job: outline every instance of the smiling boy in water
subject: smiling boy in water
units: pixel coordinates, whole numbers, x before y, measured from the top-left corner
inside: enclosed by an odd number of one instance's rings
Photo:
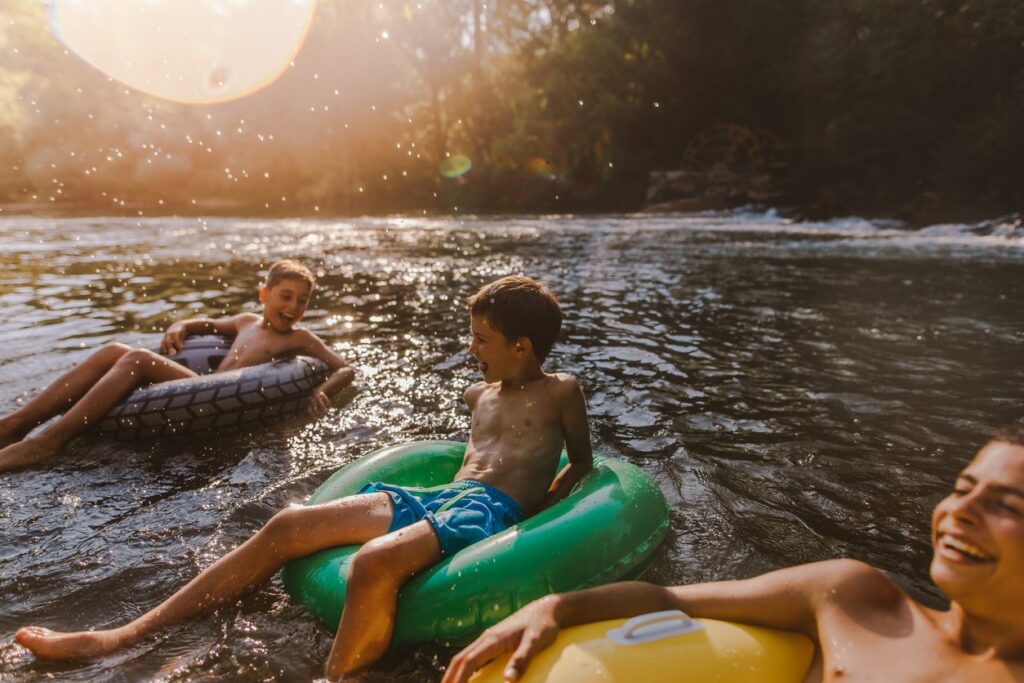
[[[135,642],[158,629],[232,603],[272,577],[288,561],[334,546],[364,544],[354,556],[347,584],[345,605],[325,673],[332,680],[368,666],[384,653],[391,641],[399,587],[413,575],[477,541],[499,532],[567,495],[593,466],[584,395],[576,381],[566,374],[545,372],[541,366],[558,336],[562,315],[556,299],[546,288],[525,277],[506,277],[486,287],[470,299],[472,337],[469,348],[484,377],[464,393],[472,413],[470,436],[462,465],[450,487],[415,490],[379,483],[368,484],[356,495],[314,506],[291,506],[275,515],[260,531],[204,571],[160,605],[125,626],[105,631],[59,633],[36,627],[19,629],[16,639],[42,659],[75,660],[105,655]],[[568,452],[569,465],[557,472],[562,447]]]
[[[952,600],[949,610],[939,611],[922,606],[882,572],[860,561],[834,560],[791,567],[746,580],[668,587],[636,582],[617,583],[574,593],[548,596],[535,601],[488,630],[453,659],[442,683],[466,683],[473,671],[503,652],[514,652],[504,672],[507,681],[519,680],[528,670],[529,662],[555,639],[559,628],[677,608],[692,616],[751,624],[803,633],[815,643],[815,657],[804,681],[952,681],[975,682],[1024,681],[1024,426],[999,430],[959,475],[950,494],[936,505],[932,517],[932,557],[930,573],[934,583]]]
[[[351,367],[309,330],[295,327],[304,316],[315,281],[309,269],[296,261],[283,260],[272,264],[265,282],[259,289],[259,298],[263,305],[263,314],[245,313],[218,319],[192,319],[175,322],[166,329],[160,348],[167,356],[117,343],[108,344],[59,378],[24,406],[0,420],[0,472],[29,465],[54,455],[69,441],[99,420],[138,386],[194,377],[196,373],[168,358],[181,350],[185,337],[190,334],[217,334],[235,339],[216,372],[223,372],[254,365],[295,354],[306,354],[323,360],[333,373],[312,393],[308,409],[318,417],[330,408],[330,396],[352,381],[354,373]],[[63,415],[39,434],[25,439],[30,430],[63,411]]]

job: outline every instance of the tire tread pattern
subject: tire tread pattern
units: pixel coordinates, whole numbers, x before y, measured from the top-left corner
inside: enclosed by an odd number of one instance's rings
[[[121,440],[132,440],[183,437],[206,439],[237,433],[250,428],[266,426],[302,409],[306,405],[313,388],[326,380],[330,373],[329,367],[321,360],[304,355],[217,374],[201,375],[197,377],[161,383],[139,388],[107,413],[94,429],[101,435]]]

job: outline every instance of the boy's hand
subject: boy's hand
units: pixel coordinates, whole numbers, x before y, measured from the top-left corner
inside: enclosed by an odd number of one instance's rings
[[[441,683],[466,683],[474,672],[501,654],[514,650],[503,673],[506,681],[516,681],[520,679],[530,661],[540,652],[554,641],[558,633],[559,627],[554,615],[552,595],[535,601],[488,629],[472,643],[453,657]]]
[[[331,409],[331,402],[329,397],[324,391],[317,389],[311,395],[309,403],[309,411],[314,417],[319,418],[326,414]]]
[[[186,330],[184,325],[177,321],[168,327],[161,342],[160,349],[165,355],[172,356],[179,352],[183,347]]]

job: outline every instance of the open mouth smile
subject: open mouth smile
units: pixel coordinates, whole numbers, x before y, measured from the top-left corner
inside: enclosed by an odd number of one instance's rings
[[[984,563],[994,561],[995,557],[981,548],[956,537],[942,533],[939,538],[939,546],[945,556],[955,560],[971,562],[972,563]]]

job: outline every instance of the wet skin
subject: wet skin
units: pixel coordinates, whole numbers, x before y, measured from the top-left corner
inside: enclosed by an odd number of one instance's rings
[[[933,517],[932,580],[952,599],[949,611],[924,608],[883,573],[864,563],[848,560],[821,562],[780,570],[751,579],[665,588],[637,582],[618,583],[584,591],[541,598],[487,631],[453,659],[443,683],[464,683],[472,672],[501,652],[514,652],[505,676],[517,680],[535,654],[552,642],[561,627],[667,609],[680,609],[691,615],[803,632],[816,644],[816,656],[805,681],[1024,681],[1024,514],[1024,446],[997,441],[987,444],[961,474],[952,493],[937,505]]]
[[[195,373],[160,354],[115,343],[106,345],[87,359],[64,374],[20,409],[0,420],[0,472],[30,465],[54,455],[70,440],[98,421],[137,386],[195,377]],[[354,373],[345,361],[308,330],[294,328],[305,312],[311,289],[305,281],[285,278],[271,288],[261,287],[258,293],[265,309],[262,316],[250,313],[219,319],[198,319],[175,322],[168,328],[161,342],[161,350],[169,356],[181,349],[187,334],[212,333],[235,337],[218,373],[253,365],[301,352],[322,359],[333,371],[327,380],[313,391],[309,404],[310,412],[319,417],[330,408],[329,396],[352,381]],[[24,438],[35,427],[61,413],[61,417],[34,437]]]
[[[78,660],[105,655],[130,645],[156,630],[234,602],[270,578],[286,561],[339,545],[362,543],[354,557],[347,585],[345,606],[324,674],[331,680],[342,678],[375,662],[390,644],[399,587],[410,577],[443,558],[437,536],[426,520],[388,534],[392,517],[391,498],[385,493],[352,496],[321,505],[290,507],[274,516],[259,532],[208,568],[164,602],[128,624],[111,630],[64,633],[36,627],[20,628],[16,640],[41,659]],[[510,494],[529,512],[564,495],[590,469],[592,460],[583,396],[574,380],[566,375],[544,374],[528,340],[507,341],[488,325],[479,329],[469,350],[481,361],[485,379],[465,392],[474,420],[464,463],[456,478],[474,476]],[[570,453],[570,465],[554,476],[563,442]],[[535,479],[528,484],[520,469]]]
[[[243,314],[234,318],[234,338],[233,343],[217,371],[223,372],[271,361],[294,353],[311,341],[306,337],[312,335],[306,330],[297,330],[293,327],[301,320],[307,308],[310,294],[310,286],[302,281],[285,279],[272,288],[260,287],[260,300],[264,305],[263,315]],[[183,334],[179,340],[175,339],[178,350],[183,339]]]
[[[565,373],[545,373],[532,353],[530,339],[509,340],[484,317],[472,316],[471,321],[471,340],[469,351],[478,361],[485,380],[471,386],[464,396],[473,413],[471,433],[463,464],[454,479],[473,479],[496,486],[519,503],[525,514],[530,514],[566,493],[590,470],[592,459],[584,396],[576,380]],[[559,480],[552,486],[563,444],[569,456],[569,466],[559,474]]]

